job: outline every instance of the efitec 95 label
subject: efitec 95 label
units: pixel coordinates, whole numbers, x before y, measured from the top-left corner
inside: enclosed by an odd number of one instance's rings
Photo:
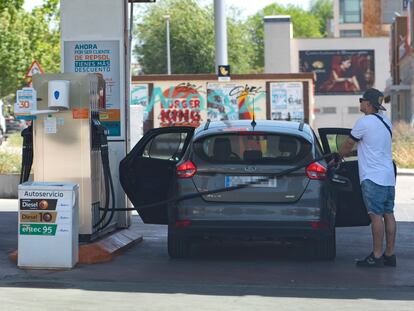
[[[20,206],[20,210],[56,210],[57,200],[58,199],[20,199],[19,202]]]
[[[20,224],[20,235],[36,235],[51,236],[55,236],[56,234],[57,225],[55,224]]]

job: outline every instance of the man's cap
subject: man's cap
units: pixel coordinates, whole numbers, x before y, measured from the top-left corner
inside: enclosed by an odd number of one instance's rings
[[[384,100],[384,94],[378,90],[374,88],[369,88],[371,89],[366,90],[361,99],[362,100],[366,100],[368,101],[375,107],[379,110],[383,110],[385,111],[386,109],[382,104]]]

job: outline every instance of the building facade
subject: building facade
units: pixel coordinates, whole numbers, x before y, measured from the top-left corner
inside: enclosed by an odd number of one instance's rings
[[[334,0],[334,11],[332,23],[330,23],[331,27],[328,31],[329,34],[334,37],[375,37],[388,36],[394,19],[395,13],[399,14],[403,11],[404,1],[402,0]]]
[[[352,127],[355,122],[361,115],[359,108],[359,99],[365,90],[371,87],[384,90],[386,86],[386,82],[389,77],[390,64],[389,59],[389,37],[349,38],[329,38],[305,39],[293,38],[290,18],[285,16],[271,16],[265,18],[265,73],[283,73],[314,72],[314,87],[315,101],[313,114],[315,118],[313,124],[315,128],[326,127]],[[390,105],[386,114],[390,115]]]
[[[391,26],[390,43],[391,73],[391,77],[388,81],[386,90],[386,94],[390,99],[392,106],[392,117],[393,121],[401,121],[414,124],[414,78],[413,80],[414,68],[413,41],[414,40],[413,27],[414,7],[413,0],[408,0],[403,2],[403,9],[402,16],[396,16]]]

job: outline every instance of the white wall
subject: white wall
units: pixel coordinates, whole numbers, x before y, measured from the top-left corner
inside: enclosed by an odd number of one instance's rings
[[[266,16],[264,19],[264,30],[266,39],[264,43],[265,63],[265,73],[293,73],[289,59],[291,52],[291,46],[293,35],[292,25],[290,16]]]

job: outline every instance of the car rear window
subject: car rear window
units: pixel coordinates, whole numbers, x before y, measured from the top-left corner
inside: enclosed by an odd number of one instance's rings
[[[233,133],[235,134],[216,135],[203,138],[194,142],[194,150],[197,156],[205,161],[219,163],[237,163],[241,164],[246,163],[269,164],[297,164],[303,161],[312,159],[312,145],[306,140],[292,135],[267,133],[257,133],[251,134]]]

